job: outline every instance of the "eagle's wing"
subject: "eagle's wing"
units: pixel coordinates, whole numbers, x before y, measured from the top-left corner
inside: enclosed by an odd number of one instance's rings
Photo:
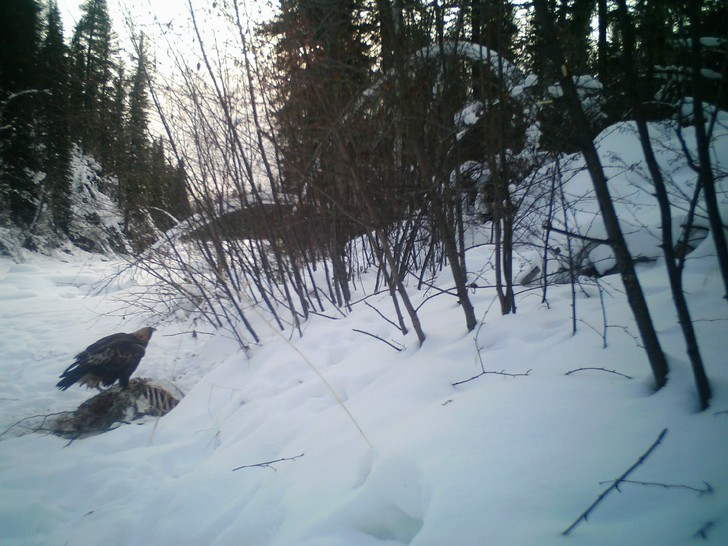
[[[77,381],[81,380],[89,374],[105,385],[111,385],[118,379],[123,387],[128,383],[128,379],[136,369],[145,354],[145,346],[136,338],[128,334],[114,334],[98,341],[77,355],[74,363],[61,374],[62,381],[58,384],[59,388],[66,388]]]
[[[73,363],[67,367],[62,376],[67,374],[76,368],[83,364],[91,363],[91,358],[99,362],[99,355],[103,354],[108,349],[113,348],[122,342],[135,343],[139,343],[134,337],[126,333],[117,333],[101,338],[76,355]]]
[[[102,369],[110,372],[114,370],[122,370],[133,366],[135,368],[145,353],[145,349],[140,343],[117,343],[103,348],[87,355],[83,359],[79,359],[79,364],[88,369],[86,370],[93,373]]]
[[[90,345],[75,357],[78,360],[82,359],[88,355],[100,352],[106,348],[114,345],[123,340],[136,341],[132,335],[127,333],[117,333],[102,338]]]

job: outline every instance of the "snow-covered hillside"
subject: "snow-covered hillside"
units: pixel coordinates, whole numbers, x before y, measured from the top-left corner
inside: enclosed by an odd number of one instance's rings
[[[71,184],[70,202],[71,218],[67,236],[58,232],[51,224],[51,218],[47,207],[42,208],[32,234],[15,226],[11,223],[4,224],[0,223],[0,254],[18,260],[22,257],[24,248],[33,248],[42,253],[47,254],[63,248],[67,253],[73,252],[75,247],[97,253],[130,253],[131,246],[123,234],[123,215],[111,195],[118,193],[118,178],[104,175],[102,166],[91,157],[82,153],[78,147],[74,147],[70,158]]]
[[[189,318],[171,320],[136,308],[130,295],[148,279],[127,275],[105,282],[124,263],[78,251],[41,256],[24,253],[22,263],[0,258],[0,431],[0,494],[0,545],[248,545],[252,546],[489,545],[728,545],[728,335],[728,305],[724,299],[711,236],[690,255],[685,272],[685,285],[714,393],[711,409],[700,413],[662,262],[640,265],[639,272],[672,371],[666,388],[653,392],[650,371],[617,276],[581,282],[573,310],[570,285],[550,286],[546,305],[538,288],[520,288],[517,315],[499,316],[494,291],[482,288],[471,294],[482,324],[468,334],[457,301],[437,291],[410,292],[428,338],[420,348],[414,333],[404,336],[377,313],[392,314],[388,296],[365,292],[374,278],[364,277],[355,298],[369,297],[345,317],[313,316],[300,336],[272,328],[251,308],[249,315],[264,339],[246,355],[231,338]],[[109,332],[134,330],[148,323],[158,328],[136,375],[179,387],[187,395],[169,415],[73,442],[24,430],[21,418],[71,410],[94,393],[75,387],[60,393],[54,385],[77,351]],[[491,284],[492,247],[483,243],[486,233],[472,232],[468,268],[485,285]],[[646,459],[565,538],[562,534],[618,478],[646,453],[666,428],[665,436]],[[357,329],[403,346],[401,352]],[[437,286],[452,286],[444,273]],[[571,333],[574,311],[578,332]]]

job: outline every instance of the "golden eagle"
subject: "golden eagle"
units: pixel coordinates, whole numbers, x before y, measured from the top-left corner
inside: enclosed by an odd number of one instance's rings
[[[106,386],[110,386],[118,380],[122,389],[126,389],[129,384],[129,379],[145,354],[146,347],[155,329],[151,327],[146,327],[132,333],[118,333],[107,336],[97,341],[75,356],[75,360],[60,376],[61,380],[57,384],[58,389],[65,390],[77,382],[90,388],[98,388],[100,384]]]

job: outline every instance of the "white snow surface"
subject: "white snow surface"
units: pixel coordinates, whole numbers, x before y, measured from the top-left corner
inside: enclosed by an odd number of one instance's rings
[[[470,293],[481,323],[468,333],[457,301],[437,290],[409,290],[428,337],[420,347],[413,332],[405,336],[373,310],[394,317],[387,294],[372,294],[373,272],[358,282],[350,315],[313,316],[304,326],[304,335],[275,331],[252,307],[248,313],[263,341],[246,353],[229,337],[180,312],[173,320],[136,296],[149,280],[139,275],[109,279],[124,263],[78,251],[47,256],[25,253],[21,263],[0,257],[0,520],[0,545],[179,545],[324,546],[639,545],[728,544],[728,309],[710,235],[690,256],[685,272],[685,287],[714,394],[710,409],[700,412],[662,261],[639,266],[639,273],[671,370],[668,386],[656,392],[618,276],[600,278],[601,290],[583,278],[573,310],[569,285],[549,286],[546,305],[538,288],[519,287],[517,315],[501,316],[492,289],[478,289]],[[131,331],[147,324],[158,327],[136,375],[179,387],[186,395],[173,411],[160,419],[124,425],[104,434],[73,441],[12,426],[27,417],[72,410],[95,393],[75,386],[62,393],[54,385],[75,354],[100,337],[118,331]],[[484,233],[472,232],[468,260],[471,281],[492,286],[492,249]],[[665,439],[628,477],[629,481],[610,493],[566,538],[562,533],[619,477],[644,455],[665,428]],[[405,346],[400,352],[355,328]],[[443,290],[453,287],[447,273],[433,281]]]
[[[647,359],[632,337],[636,335],[617,277],[604,278],[608,348],[602,348],[602,312],[596,287],[586,285],[577,297],[578,332],[572,336],[569,286],[549,287],[547,307],[537,291],[520,295],[518,315],[498,316],[491,291],[472,295],[483,322],[478,332],[466,333],[458,305],[445,297],[433,297],[420,308],[428,339],[421,348],[412,334],[403,336],[362,303],[348,317],[334,320],[318,316],[306,324],[304,337],[282,337],[270,330],[249,358],[223,335],[192,337],[193,323],[162,322],[136,375],[174,383],[187,393],[178,407],[157,421],[126,425],[105,434],[71,442],[51,435],[6,433],[0,441],[0,544],[355,545],[727,544],[728,540],[728,388],[726,310],[710,237],[690,260],[685,281],[714,393],[712,408],[700,413],[661,263],[639,269],[672,370],[668,387],[653,393]],[[25,417],[73,409],[92,393],[76,387],[62,393],[54,388],[57,377],[76,352],[101,336],[119,330],[132,330],[149,321],[113,300],[134,286],[98,285],[118,264],[83,254],[59,259],[31,256],[22,264],[0,260],[0,353],[0,430]],[[669,429],[664,441],[629,478],[633,480],[714,489],[706,495],[687,489],[622,483],[567,539],[562,532],[616,479],[647,450],[663,428]],[[370,445],[306,361],[321,373],[362,429]],[[517,377],[488,374],[456,387],[452,384],[481,373],[478,350],[487,371],[530,374]],[[353,327],[405,344],[400,353]],[[565,373],[583,367],[601,367],[629,375],[632,379],[597,370]],[[371,296],[368,302],[382,310],[390,309],[385,296]],[[233,468],[293,457],[267,467]],[[488,259],[486,246],[470,262]],[[417,306],[428,294],[411,292]],[[694,538],[705,526],[707,540]]]

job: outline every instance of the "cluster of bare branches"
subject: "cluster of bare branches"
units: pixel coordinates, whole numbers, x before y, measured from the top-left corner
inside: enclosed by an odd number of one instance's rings
[[[548,283],[558,280],[572,283],[573,329],[577,330],[576,297],[580,264],[595,245],[611,246],[658,388],[665,384],[669,372],[607,185],[607,180],[593,141],[600,120],[595,96],[584,102],[584,90],[570,72],[553,33],[553,16],[545,2],[533,2],[540,32],[549,45],[542,55],[558,65],[560,96],[485,43],[474,26],[477,12],[424,4],[417,16],[397,3],[376,3],[376,9],[355,15],[347,6],[323,11],[305,2],[293,2],[265,24],[255,24],[249,4],[236,0],[199,11],[188,5],[193,47],[185,52],[174,38],[168,43],[174,76],[149,78],[150,93],[178,163],[185,166],[195,215],[166,233],[134,264],[156,279],[157,296],[174,309],[192,309],[215,327],[229,329],[244,348],[259,341],[260,334],[249,316],[253,307],[280,330],[298,330],[310,315],[332,308],[344,315],[350,310],[360,274],[372,267],[377,271],[376,291],[388,291],[395,317],[389,320],[405,335],[412,329],[421,344],[426,336],[411,295],[412,287],[432,289],[431,280],[448,267],[454,286],[439,293],[458,299],[468,331],[478,325],[470,294],[480,286],[468,272],[466,234],[470,222],[484,227],[493,246],[493,284],[501,313],[516,313],[517,278],[513,259],[521,244],[540,249],[542,262],[520,280],[531,283],[539,274],[545,304]],[[607,232],[604,241],[580,234],[563,188],[571,167],[559,159],[560,150],[540,142],[545,118],[568,111],[570,144],[584,156]],[[653,160],[636,93],[634,112],[662,216],[664,248],[679,317],[704,408],[711,397],[679,281],[692,228],[676,247],[672,243],[669,196]],[[693,163],[700,179],[689,205],[693,217],[702,190],[712,225],[715,229],[713,172],[708,154],[709,134],[705,134]],[[629,22],[622,16],[624,46],[629,54]],[[508,21],[507,9],[488,14],[499,24]],[[566,237],[566,251],[551,240]],[[556,257],[561,270],[548,270]],[[695,126],[704,128],[704,121],[695,116]],[[624,72],[630,74],[628,54]]]
[[[311,69],[314,60],[296,58],[282,71],[275,60],[316,53],[316,48],[295,28],[283,27],[260,34],[250,24],[246,5],[234,1],[224,7],[197,14],[190,4],[190,25],[196,39],[193,55],[172,48],[175,84],[149,80],[150,92],[178,162],[186,167],[195,215],[167,233],[135,263],[158,281],[158,295],[170,304],[194,309],[213,325],[230,329],[244,347],[260,338],[248,316],[249,306],[261,304],[280,329],[295,328],[313,312],[322,312],[329,304],[346,313],[359,274],[374,265],[378,270],[377,287],[390,291],[397,324],[403,335],[414,329],[421,344],[426,337],[407,287],[416,280],[419,289],[448,266],[455,284],[452,292],[463,310],[468,330],[478,325],[469,293],[465,234],[469,216],[484,209],[494,231],[496,282],[502,313],[515,312],[513,253],[518,200],[511,197],[511,188],[544,157],[526,137],[528,107],[522,101],[508,111],[499,98],[510,93],[517,82],[518,70],[493,50],[458,38],[413,52],[398,23],[382,12],[380,23],[387,28],[390,50],[385,71],[349,70],[336,63],[336,48],[331,47],[318,70]],[[205,33],[201,17],[227,31],[225,43]],[[465,64],[479,77],[467,82],[447,75],[462,73]],[[432,12],[433,30],[444,23],[447,13]],[[480,188],[483,169],[491,173],[488,189]],[[464,121],[470,110],[479,110],[473,121]],[[324,78],[334,75],[336,86]],[[469,94],[479,99],[468,105]]]
[[[720,267],[728,296],[728,252],[723,225],[716,202],[715,175],[711,162],[709,133],[715,121],[706,128],[701,91],[701,62],[700,7],[692,3],[684,14],[691,46],[691,62],[686,64],[686,78],[693,82],[693,110],[691,114],[697,145],[697,159],[692,159],[686,147],[685,153],[698,176],[695,193],[690,202],[690,211],[683,235],[676,248],[672,232],[671,202],[664,174],[657,161],[639,92],[635,53],[635,32],[627,3],[619,0],[617,12],[619,27],[623,37],[623,51],[622,68],[627,86],[626,96],[629,100],[642,147],[648,171],[647,178],[652,185],[661,216],[662,248],[677,316],[684,336],[686,352],[694,373],[701,409],[708,408],[711,395],[711,387],[705,370],[692,320],[683,289],[682,272],[684,265],[684,249],[690,240],[695,207],[702,192],[715,243]],[[614,254],[624,285],[628,301],[635,317],[641,340],[649,360],[657,390],[666,384],[669,372],[668,363],[655,330],[649,308],[635,271],[634,259],[627,247],[622,227],[616,215],[604,169],[594,144],[594,137],[579,99],[564,53],[555,33],[555,22],[546,1],[536,0],[534,7],[548,45],[548,55],[553,65],[558,68],[559,80],[564,90],[566,109],[577,124],[577,140],[590,174],[605,226],[609,244]]]

